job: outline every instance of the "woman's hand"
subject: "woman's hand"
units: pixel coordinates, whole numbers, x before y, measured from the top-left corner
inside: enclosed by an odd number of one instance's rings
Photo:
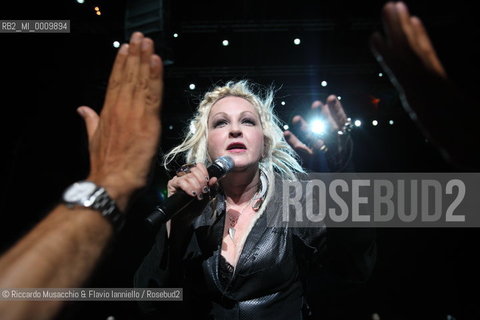
[[[344,129],[348,119],[341,103],[335,95],[330,95],[324,104],[320,101],[314,101],[311,106],[311,113],[313,118],[322,120],[325,126],[325,132],[322,134],[317,134],[312,131],[312,124],[309,124],[302,116],[298,115],[294,116],[292,120],[293,128],[297,135],[288,130],[284,132],[285,139],[300,156],[305,166],[309,169],[313,169],[319,154],[326,152],[337,154],[342,150],[337,149],[341,147],[340,138],[337,132]],[[333,150],[328,151],[329,147],[333,147]]]
[[[200,164],[194,164],[186,165],[182,166],[183,170],[178,171],[177,176],[173,177],[168,183],[167,188],[169,197],[175,193],[179,190],[182,190],[193,197],[195,197],[199,200],[202,200],[205,194],[209,193],[210,189],[208,188],[213,185],[217,182],[217,177],[209,178],[208,172],[204,164],[198,163]]]

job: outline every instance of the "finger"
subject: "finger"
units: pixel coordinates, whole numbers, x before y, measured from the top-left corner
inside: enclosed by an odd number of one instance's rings
[[[398,50],[398,48],[404,48],[407,41],[407,39],[402,29],[399,15],[395,3],[389,1],[383,8],[382,13],[382,17],[384,29],[385,33],[387,37],[387,43]]]
[[[284,136],[288,144],[298,153],[302,155],[304,154],[308,155],[312,155],[313,154],[313,150],[311,149],[302,142],[296,135],[289,131],[284,131]]]
[[[157,55],[152,55],[150,59],[150,76],[149,87],[146,98],[146,109],[158,114],[161,109],[161,103],[163,95],[163,64],[161,58]]]
[[[410,14],[407,6],[402,2],[398,2],[396,5],[396,10],[398,17],[402,33],[406,38],[412,49],[417,52],[419,48],[417,39],[417,35],[415,34],[411,24],[410,18]]]
[[[126,107],[130,107],[133,96],[134,91],[137,84],[141,57],[140,58],[141,50],[141,45],[143,37],[143,34],[139,32],[134,32],[131,37],[129,46],[128,55],[123,72],[121,78],[121,85],[120,85],[118,98],[122,103],[122,105]]]
[[[189,174],[178,179],[178,187],[184,191],[186,193],[194,197],[197,197],[203,191],[201,191],[203,187],[199,182],[196,177],[190,174]]]
[[[217,177],[214,177],[210,178],[208,185],[210,187],[214,185],[218,182],[218,178]]]
[[[319,109],[322,115],[328,122],[329,127],[328,131],[338,131],[338,126],[331,113],[328,104],[324,104],[320,102],[319,103],[315,103],[311,106],[313,110],[315,104],[315,109]]]
[[[82,106],[78,108],[77,107],[77,112],[81,115],[86,125],[87,132],[88,138],[88,140],[90,143],[96,130],[98,126],[99,121],[99,117],[97,113],[94,110],[87,106]]]
[[[115,104],[118,97],[118,94],[122,80],[123,70],[128,56],[129,46],[128,44],[123,44],[118,51],[112,69],[109,80],[105,99],[104,108],[108,108],[110,106]]]
[[[293,117],[292,121],[292,125],[294,129],[300,131],[305,134],[308,133],[309,127],[308,123],[302,117],[298,115],[297,115]]]
[[[338,127],[339,128],[343,128],[347,120],[347,117],[342,105],[335,95],[330,95],[327,99],[327,104],[333,119],[336,123]]]
[[[203,181],[208,182],[210,179],[208,171],[205,165],[201,163],[198,163],[195,169],[195,173],[198,173],[200,181],[201,180],[205,180]]]
[[[153,41],[148,38],[143,38],[141,43],[140,56],[140,63],[138,75],[134,85],[134,91],[133,100],[135,108],[145,107],[145,100],[149,89],[150,73],[150,66],[151,56],[153,53]]]
[[[191,172],[192,178],[194,177],[197,181],[201,188],[201,189],[197,197],[201,200],[201,197],[200,197],[202,193],[207,193],[209,192],[208,183],[209,179],[207,170],[203,164],[198,164],[196,168],[192,168]]]
[[[421,20],[417,17],[413,16],[411,20],[412,27],[417,35],[419,47],[422,53],[421,56],[425,63],[429,66],[432,71],[444,79],[448,78],[446,72],[441,62],[438,57],[433,45],[423,24]]]
[[[174,176],[171,180],[169,180],[167,184],[168,196],[169,197],[175,193],[177,191],[178,187],[178,182],[177,184],[178,177]]]

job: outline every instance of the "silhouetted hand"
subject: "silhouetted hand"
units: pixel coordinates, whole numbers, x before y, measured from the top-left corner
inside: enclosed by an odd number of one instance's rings
[[[337,132],[344,130],[347,123],[348,119],[341,103],[335,95],[330,95],[324,104],[320,101],[314,101],[311,106],[311,110],[312,114],[315,119],[323,119],[325,126],[325,131],[322,135],[314,133],[310,124],[300,115],[294,116],[292,120],[293,128],[296,134],[289,130],[284,132],[285,139],[299,155],[302,159],[303,163],[306,168],[311,170],[315,168],[320,154],[325,153],[338,157],[343,150],[343,146],[341,142],[341,137]]]

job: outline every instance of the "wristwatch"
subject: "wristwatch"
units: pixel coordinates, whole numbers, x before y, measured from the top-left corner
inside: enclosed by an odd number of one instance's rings
[[[125,216],[117,207],[114,200],[110,198],[106,190],[103,188],[90,181],[79,181],[68,187],[63,194],[63,202],[67,207],[72,208],[76,206],[80,206],[98,211],[108,220],[111,222],[116,232],[120,231],[125,221]]]

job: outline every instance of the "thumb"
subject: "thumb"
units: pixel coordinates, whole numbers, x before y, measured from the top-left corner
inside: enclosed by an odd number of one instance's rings
[[[82,106],[78,108],[77,107],[77,111],[82,117],[86,125],[88,139],[90,142],[98,126],[99,121],[99,117],[97,113],[94,110],[87,106]]]
[[[297,153],[309,155],[313,154],[312,150],[308,147],[294,134],[290,131],[284,131],[284,136],[287,142]]]

